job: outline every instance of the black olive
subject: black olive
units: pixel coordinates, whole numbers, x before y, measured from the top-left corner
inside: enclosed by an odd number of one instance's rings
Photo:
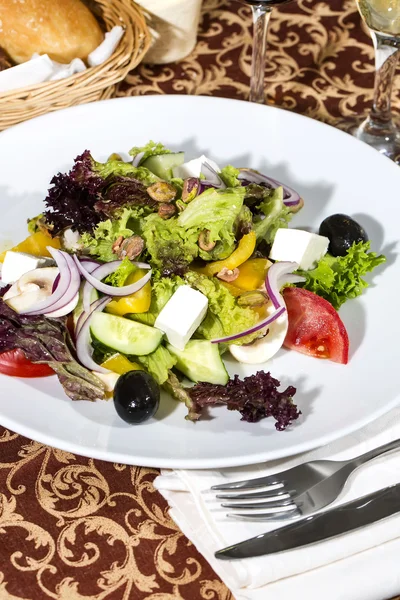
[[[145,371],[137,370],[133,370],[119,377],[114,390],[114,405],[119,416],[128,423],[133,424],[140,424],[153,416],[156,412],[159,406],[160,398],[160,389],[157,383],[153,377]]]
[[[342,214],[335,214],[326,218],[321,224],[319,230],[319,234],[328,238],[330,242],[328,250],[331,255],[335,256],[345,256],[350,247],[355,243],[364,242],[368,242],[368,237],[362,226],[349,216]]]

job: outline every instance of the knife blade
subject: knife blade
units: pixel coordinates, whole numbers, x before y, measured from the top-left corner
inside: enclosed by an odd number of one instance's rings
[[[220,550],[215,553],[215,558],[230,560],[262,556],[299,548],[341,535],[392,516],[400,511],[400,484],[395,484],[336,507],[317,514],[312,515],[280,528],[270,531]]]

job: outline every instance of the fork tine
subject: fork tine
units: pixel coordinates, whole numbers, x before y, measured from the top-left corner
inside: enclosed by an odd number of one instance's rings
[[[278,511],[267,513],[249,513],[251,514],[230,513],[229,512],[227,516],[232,518],[236,520],[253,521],[287,521],[292,520],[301,516],[301,513],[295,508],[292,510]]]
[[[286,498],[288,499],[277,501],[262,502],[246,503],[223,503],[220,505],[224,508],[232,508],[240,510],[250,509],[248,510],[258,509],[281,508],[292,505],[295,509],[296,506],[291,498]]]
[[[244,489],[248,489],[273,486],[278,484],[282,486],[283,485],[281,479],[279,478],[279,474],[259,478],[239,481],[216,485],[211,487],[211,490],[217,491],[230,490]]]
[[[270,498],[272,499],[290,495],[291,491],[287,491],[282,488],[276,489],[253,493],[251,492],[239,493],[233,493],[217,494],[215,499],[226,500],[243,500],[262,499],[266,499]]]

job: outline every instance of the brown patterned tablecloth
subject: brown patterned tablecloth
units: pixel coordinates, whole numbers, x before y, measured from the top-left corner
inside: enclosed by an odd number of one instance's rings
[[[207,563],[169,518],[166,503],[152,485],[157,470],[131,467],[83,458],[39,444],[0,427],[0,600],[38,600],[51,598],[61,600],[231,600],[232,596]],[[369,37],[363,29],[353,0],[299,0],[275,12],[271,22],[268,59],[265,81],[269,102],[333,124],[367,111],[372,97],[373,75],[373,50]],[[192,55],[180,63],[161,67],[142,66],[130,74],[119,90],[119,95],[165,94],[202,94],[246,99],[248,94],[252,32],[249,8],[231,0],[205,0],[197,45]],[[394,106],[400,108],[400,77],[395,83]]]

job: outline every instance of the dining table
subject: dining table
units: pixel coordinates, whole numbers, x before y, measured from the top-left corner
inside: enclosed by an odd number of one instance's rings
[[[208,563],[170,518],[166,501],[153,485],[158,469],[109,462],[87,458],[39,443],[0,426],[0,600],[43,600],[49,598],[67,600],[234,600],[233,596]],[[270,24],[265,74],[265,99],[268,103],[347,130],[355,117],[366,115],[371,105],[374,80],[374,51],[370,37],[362,23],[354,0],[297,0],[274,9]],[[115,91],[119,97],[155,94],[182,94],[226,97],[244,101],[248,100],[252,44],[252,20],[249,6],[234,0],[204,0],[196,47],[190,55],[177,63],[161,65],[142,64],[131,72]],[[394,82],[393,99],[394,114],[400,109],[400,76]],[[294,139],[301,153],[303,144],[301,139]],[[362,600],[357,594],[355,581],[355,599]]]

